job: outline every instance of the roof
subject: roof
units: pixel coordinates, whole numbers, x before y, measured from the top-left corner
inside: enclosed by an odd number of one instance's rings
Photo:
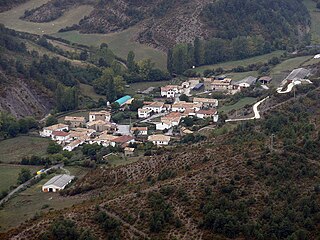
[[[288,80],[303,79],[309,75],[310,75],[310,71],[304,68],[297,68],[299,69],[295,69],[285,78]]]
[[[45,129],[48,130],[56,131],[55,130],[64,128],[68,128],[70,126],[63,124],[56,124],[48,127],[43,128]]]
[[[151,112],[151,109],[149,109],[139,108],[138,111],[140,113],[147,113]]]
[[[89,112],[89,115],[111,115],[111,113],[107,111],[103,110],[102,111],[94,112]]]
[[[150,104],[143,107],[143,108],[148,107],[156,107],[157,108],[165,106],[164,105],[164,103],[162,102],[151,102]]]
[[[194,103],[213,103],[215,104],[219,101],[216,99],[202,98],[198,98],[196,96],[193,100]]]
[[[148,127],[131,127],[132,128],[129,130],[133,131],[137,131],[135,130],[140,131],[147,131],[148,129]]]
[[[134,137],[126,135],[124,135],[119,137],[118,137],[114,139],[113,138],[113,142],[120,143],[126,143],[132,140],[134,140]]]
[[[178,89],[178,85],[166,85],[168,86],[161,87],[161,91],[168,91],[172,89]]]
[[[99,120],[95,121],[89,122],[88,121],[87,126],[102,125],[108,125],[112,126],[112,123],[103,121],[104,120]]]
[[[70,116],[66,116],[64,119],[64,121],[69,122],[67,121],[74,122],[84,122],[86,121],[85,117],[80,117]]]
[[[116,136],[106,133],[108,132],[104,132],[98,137],[98,141],[99,140],[114,141],[113,140],[118,138],[118,136]]]
[[[173,121],[180,122],[181,118],[182,118],[182,114],[179,112],[172,112],[162,117],[161,118],[161,122],[168,123],[170,123],[170,125]]]
[[[260,78],[259,77],[259,81],[265,81],[269,82],[273,80],[272,79],[270,76],[264,76]]]
[[[135,148],[125,147],[124,151],[133,152],[135,151]]]
[[[212,115],[214,115],[218,112],[216,111],[218,110],[214,109],[203,110],[205,109],[198,111],[197,114]]]
[[[239,81],[235,82],[235,84],[241,84],[246,83],[250,85],[254,85],[256,83],[257,79],[256,77],[250,76],[248,77],[243,79]]]
[[[47,182],[43,185],[45,187],[51,185],[53,185],[57,187],[61,188],[65,187],[68,183],[74,179],[74,176],[67,175],[65,174],[61,174],[63,175],[58,175],[52,178]]]
[[[172,108],[180,108],[191,109],[199,107],[197,108],[199,108],[203,105],[200,103],[194,103],[182,101],[178,102],[177,102],[172,105]]]
[[[65,137],[69,135],[70,133],[69,132],[59,131],[54,131],[52,134],[52,135],[57,136]]]
[[[121,106],[121,105],[125,104],[128,100],[132,99],[132,97],[128,95],[125,96],[115,101],[117,103]]]
[[[169,142],[171,138],[169,137],[171,136],[166,136],[162,134],[157,134],[159,135],[150,135],[148,138],[149,141],[160,141]]]
[[[197,90],[203,87],[204,85],[204,83],[198,83],[197,85],[192,88],[195,90]]]

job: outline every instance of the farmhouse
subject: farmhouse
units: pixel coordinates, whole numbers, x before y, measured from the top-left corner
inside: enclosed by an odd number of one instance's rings
[[[74,176],[69,176],[71,175],[62,174],[64,175],[58,175],[52,178],[42,186],[42,191],[45,192],[56,192],[64,189],[74,178]]]
[[[199,111],[201,109],[202,105],[202,103],[191,103],[183,101],[179,101],[181,102],[177,102],[173,104],[171,109],[173,113],[174,112],[185,112],[187,110]]]
[[[83,139],[78,139],[73,141],[67,145],[63,147],[63,150],[70,151],[70,152],[74,150],[76,148],[83,144],[86,141]]]
[[[164,103],[162,102],[152,102],[148,105],[146,105],[142,108],[145,109],[147,109],[152,111],[154,113],[162,113],[160,112],[164,111]]]
[[[140,136],[143,136],[148,135],[148,127],[131,127],[130,131],[132,135],[133,134],[136,134]]]
[[[94,112],[90,112],[89,115],[89,122],[91,122],[101,120],[106,122],[110,122],[111,118],[111,113],[107,111],[103,110],[104,111]]]
[[[217,122],[218,121],[218,117],[217,110],[215,109],[209,109],[207,110],[203,109],[201,110],[196,113],[196,117],[203,119],[206,118],[212,118],[214,122]]]
[[[164,87],[161,87],[161,96],[164,97],[170,98],[174,98],[176,95],[177,94],[181,93],[181,90],[179,86],[177,85],[168,85]]]
[[[202,104],[202,107],[207,108],[211,108],[218,107],[218,100],[216,99],[203,98],[199,98],[195,97],[193,100],[193,103],[198,103]]]
[[[138,118],[147,118],[151,116],[152,111],[151,109],[147,109],[139,108],[138,111]]]
[[[86,120],[85,117],[77,117],[71,116],[67,116],[64,118],[64,122],[67,124],[72,128],[84,126],[86,124]]]
[[[168,145],[171,139],[170,136],[166,136],[162,134],[157,134],[159,135],[152,135],[148,137],[148,141],[152,142],[155,145],[161,146],[164,145]]]
[[[122,147],[123,147],[130,144],[130,143],[134,143],[135,142],[135,138],[131,136],[125,135],[118,137],[114,139],[113,140],[111,143],[112,146],[119,145]]]
[[[101,120],[97,120],[97,121],[88,122],[87,124],[87,128],[90,129],[92,129],[98,132],[108,131],[110,132],[114,132],[118,129],[117,128],[116,124],[112,124],[112,123]]]
[[[51,137],[52,133],[55,131],[67,131],[69,130],[69,126],[64,124],[55,124],[57,125],[53,125],[48,127],[43,128],[43,131],[40,132],[40,136],[43,137]]]
[[[69,132],[59,131],[54,131],[51,136],[51,139],[60,143],[63,143],[68,141],[69,139],[70,141],[70,134]]]

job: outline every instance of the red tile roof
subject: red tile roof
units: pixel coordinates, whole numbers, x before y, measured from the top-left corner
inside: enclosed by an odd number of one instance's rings
[[[62,131],[55,131],[51,134],[55,136],[59,136],[63,137],[68,136],[70,133]]]
[[[132,140],[134,140],[134,137],[126,135],[122,136],[121,136],[113,140],[113,142],[120,143],[126,143]]]

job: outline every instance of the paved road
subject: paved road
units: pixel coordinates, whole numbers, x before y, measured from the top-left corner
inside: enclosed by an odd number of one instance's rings
[[[41,177],[41,175],[36,175],[26,182],[20,185],[9,193],[8,194],[6,197],[1,200],[0,201],[0,205],[1,205],[8,201],[13,195],[21,190],[26,187],[30,185],[34,179],[37,179]],[[61,163],[56,165],[55,165],[45,170],[44,173],[47,173],[49,170],[63,168],[64,165]]]
[[[166,112],[162,113],[155,114],[148,118],[141,121],[139,122],[143,123],[147,123],[151,121],[152,119],[164,116],[168,113]]]

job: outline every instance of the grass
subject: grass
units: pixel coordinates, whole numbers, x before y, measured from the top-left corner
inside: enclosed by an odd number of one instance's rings
[[[259,75],[257,71],[251,71],[247,72],[235,73],[236,72],[228,73],[227,75],[230,79],[231,77],[233,81],[236,81],[241,80],[245,78],[251,76],[256,77],[260,76]]]
[[[312,38],[312,43],[315,44],[320,44],[320,27],[319,29],[320,21],[320,13],[319,9],[316,8],[316,2],[312,0],[303,0],[304,3],[308,9],[310,13],[311,19],[311,30],[310,30]]]
[[[35,216],[36,213],[45,212],[52,210],[63,209],[63,208],[72,206],[74,204],[79,203],[83,200],[80,198],[75,198],[69,197],[65,198],[60,196],[59,193],[44,193],[41,191],[42,185],[50,179],[54,175],[50,175],[45,178],[38,183],[28,188],[24,191],[20,193],[5,204],[3,209],[0,210],[0,224],[1,226],[0,231],[4,231],[10,228],[15,227],[29,219]],[[47,208],[43,209],[44,205],[49,205]],[[75,169],[70,172],[75,171],[76,167],[72,167]]]
[[[34,173],[38,170],[42,169],[41,168],[41,166],[21,166],[17,165],[1,164],[0,167],[0,174],[1,178],[0,185],[0,192],[6,190],[7,190],[12,186],[16,185],[19,174],[22,168],[25,168],[30,169],[31,172]]]
[[[113,167],[122,166],[120,165],[125,165],[135,162],[139,160],[139,157],[124,157],[116,155],[112,155],[108,156],[108,161],[109,165],[111,165]]]
[[[225,105],[220,108],[219,111],[220,112],[228,113],[233,110],[238,110],[244,107],[244,106],[253,104],[258,100],[255,98],[250,97],[246,97],[244,98],[243,98],[236,103],[232,105]]]
[[[156,82],[141,82],[130,84],[130,87],[125,89],[126,94],[133,96],[139,91],[143,91],[149,88],[150,87],[159,87],[167,85],[171,83],[171,81],[158,81]]]
[[[44,34],[49,34],[56,33],[62,28],[67,26],[71,26],[78,23],[84,16],[89,15],[93,8],[92,6],[84,5],[78,7],[71,10],[67,12],[61,17],[53,21],[46,23],[36,23],[32,22],[24,21],[18,18],[24,15],[25,10],[30,10],[34,8],[38,7],[44,4],[50,0],[31,0],[14,8],[6,12],[0,13],[0,22],[6,26],[15,30],[27,32],[41,35]]]
[[[80,90],[83,95],[91,98],[91,99],[95,101],[99,101],[100,98],[104,99],[105,97],[105,96],[97,94],[94,90],[93,87],[87,84],[84,84],[80,83]]]
[[[58,121],[59,123],[63,123],[64,121],[65,116],[81,117],[85,117],[88,121],[89,117],[89,114],[90,110],[86,110],[82,111],[72,112],[67,114],[63,114],[63,116],[59,117],[58,116]]]
[[[132,27],[123,31],[114,33],[106,34],[83,34],[76,31],[72,31],[53,34],[55,37],[59,37],[70,41],[71,42],[77,43],[90,46],[98,46],[102,43],[107,43],[111,50],[118,56],[126,59],[129,51],[134,51],[137,60],[147,59],[151,59],[156,65],[158,67],[162,69],[166,69],[166,54],[163,52],[152,48],[146,45],[140,44],[134,41],[133,37],[137,34],[139,30],[138,27]]]
[[[217,64],[211,65],[202,66],[195,69],[197,73],[203,73],[203,71],[208,69],[210,70],[220,68],[220,67],[224,69],[225,70],[230,70],[236,67],[241,66],[248,66],[248,65],[256,63],[261,62],[263,63],[268,61],[269,60],[274,57],[279,57],[285,52],[283,51],[278,50],[268,54],[257,56],[250,58],[235,61],[231,61]]]
[[[3,163],[20,162],[22,158],[22,157],[34,155],[35,154],[41,156],[45,155],[47,147],[50,141],[49,139],[42,138],[38,137],[24,136],[20,136],[18,137],[1,141],[0,144],[0,161]]]

